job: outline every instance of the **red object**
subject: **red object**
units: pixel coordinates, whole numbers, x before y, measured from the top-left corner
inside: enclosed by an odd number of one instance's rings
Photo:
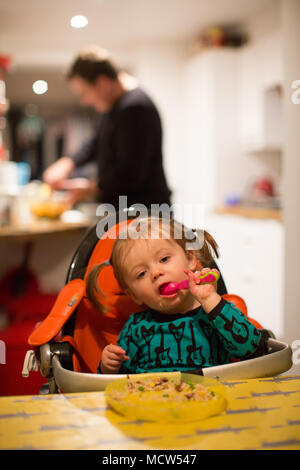
[[[0,53],[0,68],[2,68],[5,72],[10,67],[11,63],[12,60],[10,56],[6,55],[1,55]]]
[[[0,161],[7,161],[8,159],[8,153],[3,143],[2,145],[1,143],[0,148]],[[1,113],[1,109],[0,111]]]
[[[23,378],[21,374],[23,367],[24,360],[27,350],[32,349],[28,344],[28,338],[31,332],[36,328],[39,323],[45,319],[52,307],[56,298],[56,294],[49,294],[37,293],[34,295],[28,294],[10,301],[6,306],[9,315],[12,321],[10,325],[0,332],[0,341],[3,341],[5,352],[5,364],[0,363],[0,396],[38,394],[43,383],[48,381],[42,376],[39,371],[30,373],[28,378]]]
[[[28,343],[28,336],[37,325],[46,318],[56,300],[57,293],[44,293],[40,292],[39,284],[35,275],[28,267],[31,248],[31,244],[27,244],[22,265],[7,272],[0,282],[0,301],[9,318],[10,325],[0,332],[0,339],[3,343],[5,352],[5,365],[1,356],[0,369],[0,396],[17,395],[38,394],[42,384],[46,382],[46,379],[42,377],[39,371],[30,373],[28,378],[23,378],[21,374],[23,367],[24,360],[27,350],[31,349]]]
[[[254,185],[253,189],[255,193],[255,194],[265,196],[274,196],[274,189],[272,181],[268,179],[264,178],[257,181]]]
[[[0,303],[6,306],[8,304],[15,299],[23,296],[19,296],[14,292],[18,285],[18,279],[21,273],[21,269],[19,266],[8,271],[5,275],[0,282]],[[26,275],[26,284],[23,289],[26,290],[26,295],[34,297],[39,291],[39,286],[38,281],[35,275],[30,270],[26,270],[25,277]]]
[[[22,372],[24,360],[27,350],[31,349],[27,342],[28,337],[31,332],[36,326],[36,322],[28,320],[21,323],[13,324],[0,333],[0,340],[4,342],[5,348],[5,364],[3,364],[3,358],[1,358],[0,369],[0,396],[23,395],[39,394],[40,389],[42,385],[48,381],[41,375],[39,371],[30,373],[28,378],[22,378]]]
[[[28,378],[23,378],[21,374],[26,353],[27,350],[32,349],[28,344],[28,338],[31,332],[36,328],[37,324],[43,321],[50,311],[54,303],[57,296],[56,294],[44,294],[37,291],[34,295],[28,294],[14,299],[7,303],[6,306],[9,316],[12,321],[10,325],[0,332],[0,340],[4,342],[5,354],[5,364],[0,363],[0,396],[38,394],[43,383],[48,381],[42,376],[39,371],[30,373]]]
[[[160,287],[160,293],[163,295],[171,295],[175,293],[180,290],[189,288],[189,281],[190,280],[186,279],[179,282],[171,282],[164,284]],[[216,273],[210,272],[205,275],[201,276],[197,283],[199,284],[214,283],[218,280],[219,276]]]
[[[66,322],[78,305],[85,293],[85,282],[80,279],[75,279],[66,284],[57,297],[55,303],[51,305],[51,311],[47,317],[40,326],[31,333],[28,343],[34,347],[49,341],[58,334]]]
[[[24,321],[42,321],[47,316],[51,309],[56,299],[57,295],[56,293],[42,293],[38,292],[34,295],[28,295],[17,298],[11,301],[8,305],[8,313],[14,323],[20,323]]]

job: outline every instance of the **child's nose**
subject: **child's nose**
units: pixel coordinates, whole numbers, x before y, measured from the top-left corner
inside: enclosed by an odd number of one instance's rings
[[[157,268],[155,269],[153,269],[152,273],[152,277],[153,281],[156,281],[162,274],[161,270]]]

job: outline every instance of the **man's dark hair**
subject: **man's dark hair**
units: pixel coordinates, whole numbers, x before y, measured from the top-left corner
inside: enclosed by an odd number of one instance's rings
[[[116,81],[119,71],[115,64],[112,61],[107,51],[96,46],[90,46],[81,51],[75,59],[69,70],[67,74],[67,79],[71,79],[76,76],[80,77],[89,83],[94,84],[99,75],[103,75]]]

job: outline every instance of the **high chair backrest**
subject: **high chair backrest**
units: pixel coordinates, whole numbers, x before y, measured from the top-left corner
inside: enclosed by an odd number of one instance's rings
[[[105,314],[98,312],[85,295],[76,311],[73,338],[75,345],[73,356],[73,365],[74,371],[81,372],[96,372],[101,356],[103,348],[108,344],[116,342],[119,334],[124,325],[131,314],[145,309],[145,306],[135,304],[120,288],[114,276],[112,266],[105,266],[100,273],[98,277],[98,282],[103,294],[102,302],[107,310]],[[92,252],[84,277],[85,280],[88,274],[93,267],[110,259],[112,250],[115,240],[115,236],[130,223],[134,219],[130,219],[119,223],[109,229],[96,244]],[[77,351],[81,351],[79,355]]]

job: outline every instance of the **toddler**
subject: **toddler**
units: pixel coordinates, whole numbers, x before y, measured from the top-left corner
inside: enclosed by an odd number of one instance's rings
[[[218,258],[218,247],[212,236],[205,231],[199,233],[188,231],[184,226],[173,220],[155,219],[149,217],[139,222],[140,233],[144,236],[134,237],[120,235],[115,242],[110,261],[116,278],[121,288],[139,305],[145,305],[145,310],[131,315],[120,334],[116,345],[110,344],[104,348],[97,372],[105,374],[157,372],[178,370],[187,371],[200,370],[204,367],[214,366],[231,362],[234,358],[245,359],[263,354],[266,348],[265,338],[232,303],[226,301],[217,293],[216,284],[199,284],[199,277],[212,270],[213,260],[212,251]],[[108,263],[95,266],[87,278],[87,295],[97,308],[103,311],[99,298],[96,294],[100,292],[97,282],[98,274]],[[189,278],[189,289],[179,291],[170,295],[163,294],[162,289],[168,282],[178,282]],[[151,236],[150,228],[156,227],[156,236]]]

